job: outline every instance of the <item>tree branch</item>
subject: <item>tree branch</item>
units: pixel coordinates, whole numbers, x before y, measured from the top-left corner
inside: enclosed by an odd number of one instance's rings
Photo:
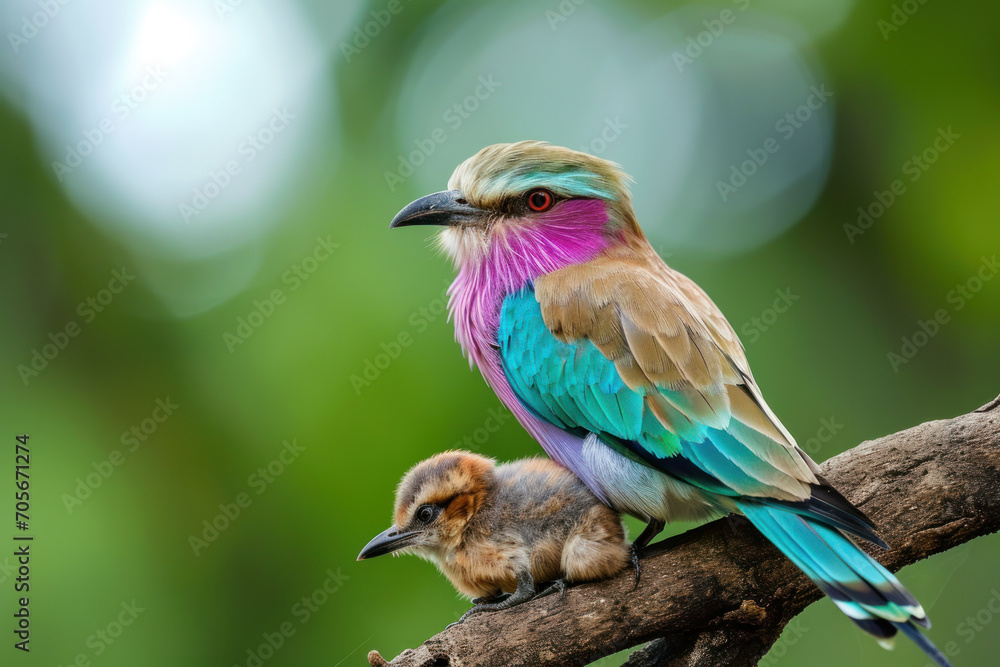
[[[503,612],[479,614],[427,640],[420,648],[407,650],[387,664],[374,650],[368,657],[372,667],[452,667],[524,665],[581,665],[636,645],[652,642],[629,658],[627,667],[672,667],[725,664],[738,667],[755,665],[780,635],[782,628],[808,605],[822,596],[818,589],[743,519],[730,516],[653,545],[643,554],[641,583],[635,588],[631,571],[607,581],[570,588],[562,597],[547,597]],[[1000,529],[1000,397],[975,412],[948,420],[932,421],[858,446],[831,459],[821,466],[828,480],[877,524],[881,536],[894,547],[890,552],[866,544],[865,549],[892,571]]]

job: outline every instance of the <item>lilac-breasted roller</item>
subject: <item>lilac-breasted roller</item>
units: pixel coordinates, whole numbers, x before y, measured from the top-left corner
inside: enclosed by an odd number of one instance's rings
[[[901,630],[942,667],[950,663],[915,626],[930,627],[923,608],[894,576],[851,541],[853,535],[887,548],[871,521],[822,478],[818,466],[799,447],[768,406],[754,380],[741,343],[721,311],[693,281],[667,266],[652,248],[636,221],[624,173],[612,162],[542,142],[526,141],[489,146],[459,165],[446,190],[418,199],[399,211],[390,226],[443,225],[439,243],[457,264],[458,274],[448,293],[458,342],[503,403],[555,461],[570,469],[606,504],[648,523],[636,543],[641,549],[672,519],[696,520],[733,512],[744,516],[821,588],[857,625],[885,643]]]

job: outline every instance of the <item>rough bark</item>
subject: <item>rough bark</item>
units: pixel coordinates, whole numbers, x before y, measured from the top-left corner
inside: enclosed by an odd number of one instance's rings
[[[734,667],[755,665],[777,639],[787,622],[822,595],[817,588],[743,519],[730,516],[651,546],[642,557],[642,579],[637,587],[630,571],[610,580],[569,589],[562,597],[547,597],[507,611],[477,615],[432,637],[417,649],[408,649],[387,664],[374,650],[369,656],[371,666],[432,667],[583,665],[626,648],[651,642],[628,659],[627,667],[672,667],[725,664]],[[862,444],[827,461],[822,467],[826,478],[875,522],[882,537],[894,547],[889,552],[867,544],[864,548],[892,571],[1000,529],[1000,397],[975,412],[947,420],[933,421]]]

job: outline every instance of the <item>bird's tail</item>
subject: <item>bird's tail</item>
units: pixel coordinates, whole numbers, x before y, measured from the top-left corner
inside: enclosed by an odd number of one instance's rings
[[[891,647],[892,639],[899,631],[911,639],[940,667],[951,667],[950,662],[916,627],[930,628],[930,624],[922,607],[891,573],[864,552],[841,531],[822,522],[778,506],[770,506],[751,500],[738,501],[739,508],[750,521],[821,589],[843,612],[863,630],[875,636],[883,646]]]

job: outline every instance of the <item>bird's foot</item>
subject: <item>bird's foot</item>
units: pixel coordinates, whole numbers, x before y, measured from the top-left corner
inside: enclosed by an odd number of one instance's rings
[[[641,575],[639,556],[639,548],[633,543],[630,547],[630,559],[635,572],[635,576],[633,589],[637,588],[640,582],[640,573]]]
[[[631,562],[635,570],[635,579],[634,588],[638,586],[640,579],[639,551],[643,550],[647,547],[654,537],[660,533],[665,526],[665,522],[657,519],[651,519],[637,538],[635,539],[630,548],[630,556]]]
[[[532,599],[535,599],[557,593],[561,596],[565,593],[565,591],[569,586],[568,582],[563,578],[544,583],[539,591]]]
[[[641,533],[633,542],[633,546],[639,550],[645,549],[649,544],[665,527],[665,522],[657,519],[652,519],[647,524]]]
[[[495,601],[477,603],[473,600],[475,604],[461,616],[457,622],[451,624],[446,627],[451,627],[462,623],[471,615],[484,612],[497,611],[509,608],[520,603],[510,603],[512,595],[508,594],[504,594],[498,598],[494,598]],[[476,600],[482,600],[481,597]]]
[[[459,619],[459,620],[448,625],[446,629],[462,624],[468,617],[476,613],[487,610],[486,608],[491,603],[483,603],[481,604],[476,604],[464,613]]]
[[[544,583],[538,592],[534,592],[534,587],[522,586],[513,594],[504,593],[495,597],[486,596],[472,600],[475,605],[464,613],[457,622],[447,625],[448,628],[462,623],[470,616],[477,613],[497,611],[511,608],[529,601],[556,593],[562,595],[569,586],[568,582],[564,578]]]
[[[500,602],[510,597],[510,593],[501,593],[497,595],[487,595],[472,599],[471,601],[473,605],[478,605],[483,604]]]
[[[510,608],[528,601],[536,597],[534,584],[529,570],[518,571],[517,578],[517,588],[513,594],[505,594],[496,597],[495,601],[479,602],[463,614],[456,623],[452,623],[448,627],[463,623],[470,615],[488,611],[497,611]]]

